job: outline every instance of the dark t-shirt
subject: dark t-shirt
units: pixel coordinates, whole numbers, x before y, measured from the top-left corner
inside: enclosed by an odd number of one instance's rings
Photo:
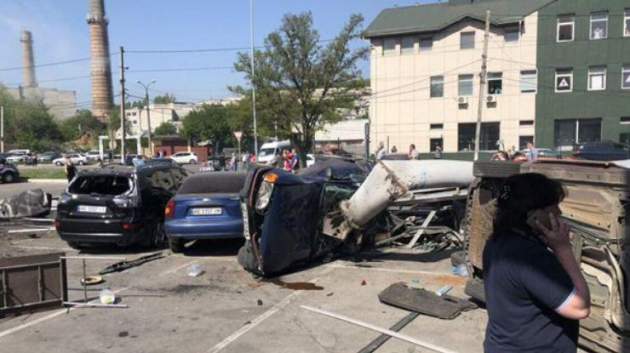
[[[579,321],[564,318],[555,312],[568,298],[572,294],[574,287],[570,278],[553,253],[549,251],[543,243],[537,239],[515,234],[504,234],[487,241],[483,256],[484,276],[486,303],[489,318],[484,345],[486,353],[534,352],[539,353],[573,353],[577,351],[577,342],[579,327]]]

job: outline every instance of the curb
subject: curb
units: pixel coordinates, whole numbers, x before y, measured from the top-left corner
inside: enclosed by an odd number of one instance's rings
[[[67,180],[65,179],[28,179],[27,183],[50,183],[67,184]]]

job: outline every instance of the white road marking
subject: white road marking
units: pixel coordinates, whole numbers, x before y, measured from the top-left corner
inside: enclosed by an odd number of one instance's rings
[[[304,292],[304,290],[297,290],[286,297],[259,316],[254,319],[248,324],[242,327],[207,351],[209,353],[216,353],[222,350],[242,336],[256,327],[261,323],[279,311],[283,309],[295,298]],[[335,267],[328,267],[322,272],[322,276],[327,274],[332,271]],[[308,282],[315,283],[320,279],[316,278]]]

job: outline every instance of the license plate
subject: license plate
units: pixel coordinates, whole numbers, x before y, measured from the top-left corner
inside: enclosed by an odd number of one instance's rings
[[[191,211],[191,215],[196,216],[220,215],[221,215],[223,210],[219,207],[213,207],[211,208],[193,208]]]
[[[78,211],[84,213],[91,213],[102,214],[106,213],[107,209],[107,207],[103,206],[95,206],[83,205],[79,205],[78,207]]]
[[[249,240],[250,236],[249,222],[247,208],[246,203],[242,202],[241,205],[243,224],[243,234],[245,239]]]

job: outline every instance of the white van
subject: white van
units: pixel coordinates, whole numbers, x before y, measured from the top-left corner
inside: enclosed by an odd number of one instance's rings
[[[262,164],[269,164],[274,161],[274,158],[282,153],[282,150],[286,149],[290,150],[292,146],[289,140],[283,141],[277,141],[265,143],[262,145],[257,156],[257,163]]]

